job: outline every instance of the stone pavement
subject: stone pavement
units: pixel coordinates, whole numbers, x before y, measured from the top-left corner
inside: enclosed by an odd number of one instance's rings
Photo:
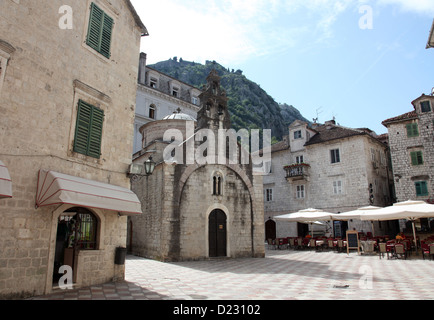
[[[343,253],[283,250],[268,250],[265,259],[221,259],[173,263],[164,263],[127,255],[125,281],[100,285],[69,291],[60,291],[47,296],[32,298],[31,300],[195,300],[360,300],[434,300],[434,261],[416,256],[406,260],[380,259],[378,255],[358,255],[357,252]]]

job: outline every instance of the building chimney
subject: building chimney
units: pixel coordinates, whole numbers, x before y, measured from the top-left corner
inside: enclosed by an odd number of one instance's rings
[[[145,85],[146,83],[146,70],[147,54],[142,52],[143,53],[140,53],[139,67],[138,82],[140,84]]]

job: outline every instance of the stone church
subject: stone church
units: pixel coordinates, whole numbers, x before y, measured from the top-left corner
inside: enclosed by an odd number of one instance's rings
[[[148,123],[140,128],[143,139],[143,148],[133,161],[136,165],[141,165],[151,157],[156,164],[154,172],[150,175],[131,175],[132,189],[138,196],[142,204],[143,216],[129,217],[127,242],[129,252],[135,255],[165,261],[205,260],[211,258],[264,257],[264,223],[262,175],[255,173],[252,162],[241,162],[241,154],[246,153],[240,143],[236,143],[237,163],[228,160],[230,147],[226,145],[225,162],[217,161],[210,146],[213,139],[201,137],[200,132],[214,133],[216,145],[219,129],[229,130],[231,125],[228,109],[226,93],[221,89],[219,76],[214,69],[207,78],[207,83],[199,96],[201,107],[196,120],[182,113],[181,110],[158,121]],[[203,156],[208,160],[204,163],[198,159]],[[209,142],[208,148],[204,148],[204,141]]]

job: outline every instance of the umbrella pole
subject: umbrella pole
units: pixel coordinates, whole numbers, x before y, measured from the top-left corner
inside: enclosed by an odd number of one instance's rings
[[[416,252],[417,255],[417,244],[416,233],[415,226],[415,222],[416,221],[412,220],[412,225],[413,231],[414,241]]]

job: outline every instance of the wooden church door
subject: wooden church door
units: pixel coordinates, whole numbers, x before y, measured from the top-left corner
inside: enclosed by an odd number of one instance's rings
[[[219,210],[215,210],[210,214],[209,221],[209,257],[227,257],[227,226],[226,228],[227,219],[226,215],[223,211]]]

